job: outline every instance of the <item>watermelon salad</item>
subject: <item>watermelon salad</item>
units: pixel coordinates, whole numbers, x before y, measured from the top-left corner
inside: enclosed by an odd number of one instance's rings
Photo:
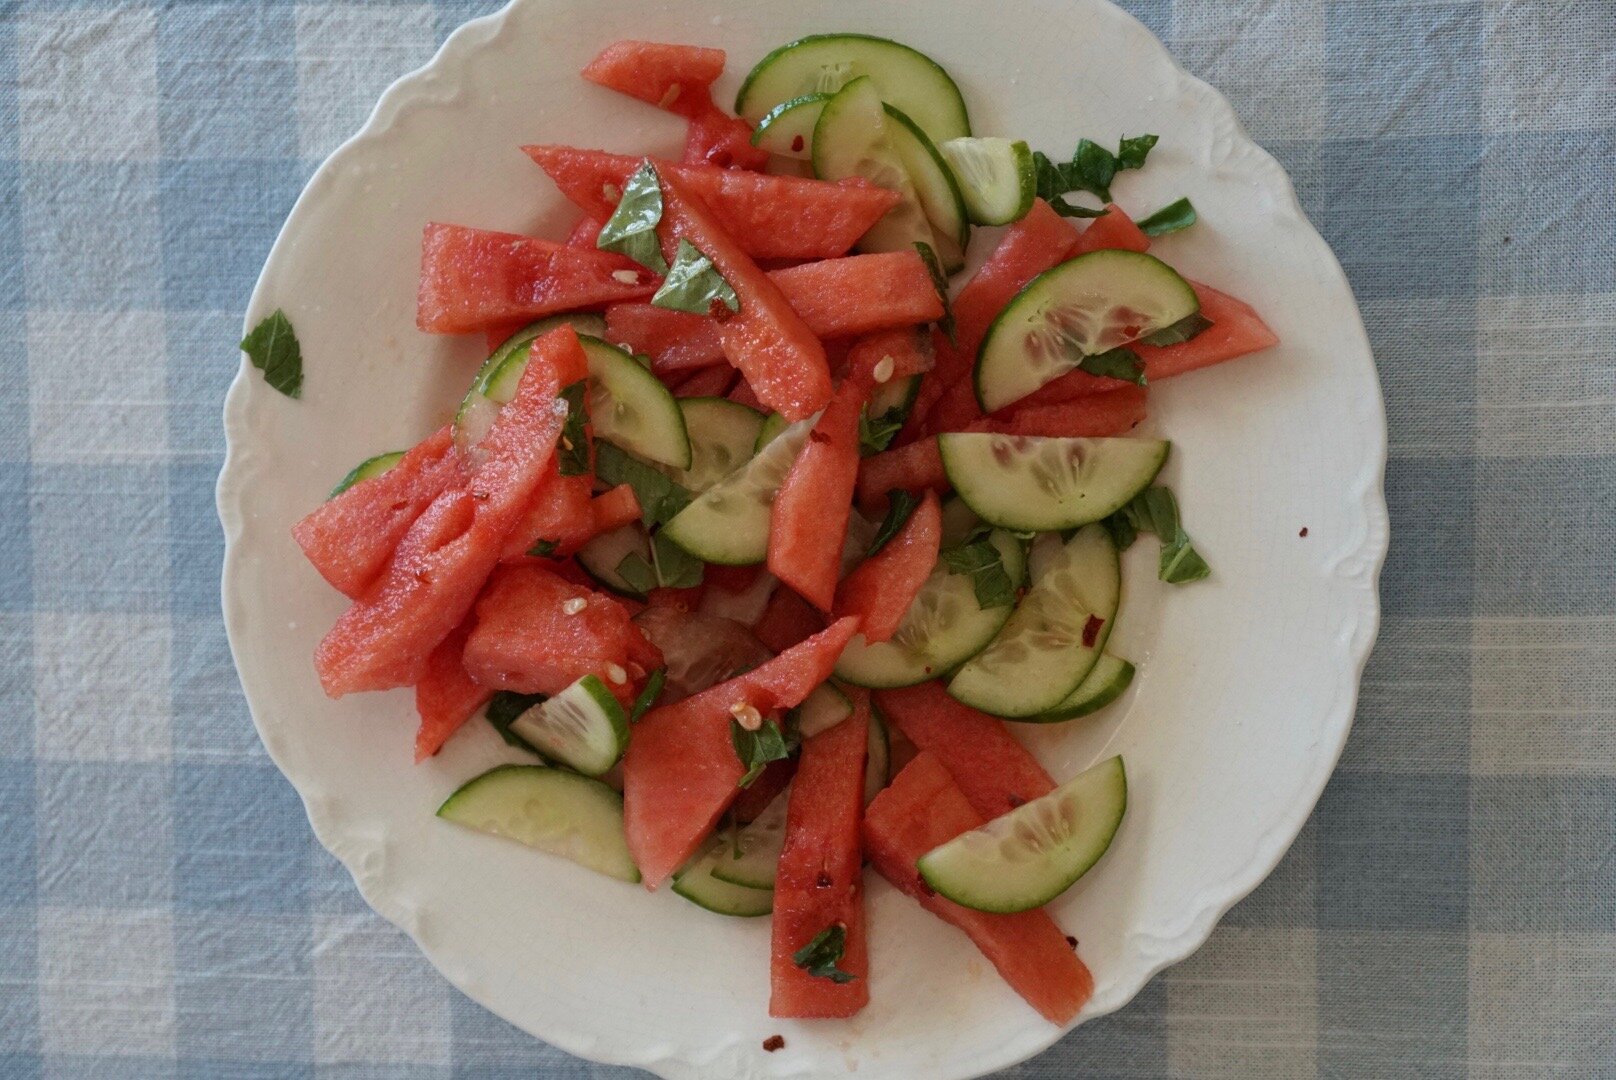
[[[1142,532],[1159,538],[1159,578],[1180,584],[1209,574],[1159,477],[1170,443],[1129,433],[1145,418],[1151,384],[1276,344],[1251,306],[1180,274],[1150,251],[1154,237],[1195,224],[1188,198],[1134,220],[1110,195],[1119,175],[1146,166],[1155,136],[1125,138],[1114,151],[1085,139],[1058,162],[1012,138],[975,135],[956,83],[926,55],[882,38],[832,33],[784,44],[751,69],[730,114],[710,94],[726,63],[720,49],[626,41],[610,45],[583,70],[584,80],[686,118],[689,131],[679,160],[544,144],[521,147],[580,213],[571,234],[555,240],[433,222],[424,231],[417,322],[425,333],[481,335],[489,354],[447,423],[412,447],[363,461],[292,532],[314,569],[353,603],[319,643],[314,666],[328,695],[414,687],[419,762],[480,716],[523,760],[466,780],[436,811],[447,822],[500,835],[622,881],[668,891],[719,917],[772,917],[772,1016],[849,1017],[868,1003],[871,950],[904,948],[866,920],[865,867],[968,936],[1013,990],[1052,1024],[1072,1021],[1093,988],[1075,941],[1044,909],[1102,858],[1124,817],[1128,782],[1120,757],[1053,778],[1012,734],[1014,724],[1068,723],[1103,708],[1127,689],[1136,667],[1107,646],[1120,609],[1120,558]],[[243,344],[269,379],[296,396],[302,373],[290,320],[280,311]],[[973,242],[989,252],[977,272],[956,283]]]

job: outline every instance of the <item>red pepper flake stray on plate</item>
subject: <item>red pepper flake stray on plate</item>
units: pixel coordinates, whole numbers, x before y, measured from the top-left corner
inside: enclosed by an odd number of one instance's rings
[[[763,1050],[770,1053],[777,1051],[785,1047],[785,1039],[780,1035],[776,1034],[769,1037],[763,1041],[762,1046]]]
[[[1301,538],[1306,538],[1309,534],[1309,529],[1305,526],[1300,529],[1298,536]]]
[[[1075,951],[1078,945],[1078,940],[1076,937],[1068,935],[1065,939],[1069,946]]]
[[[1085,648],[1092,648],[1098,639],[1098,635],[1104,624],[1104,620],[1096,615],[1090,615],[1085,623],[1082,633],[1082,643]]]

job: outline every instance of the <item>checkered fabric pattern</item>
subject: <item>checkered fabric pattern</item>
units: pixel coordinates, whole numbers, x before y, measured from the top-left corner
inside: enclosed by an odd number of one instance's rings
[[[1616,7],[1603,0],[1134,0],[1128,3],[1192,70],[1219,86],[1295,179],[1307,210],[1341,257],[1364,309],[1390,411],[1392,550],[1383,581],[1385,621],[1345,759],[1311,822],[1272,879],[1230,914],[1204,951],[1155,980],[1132,1005],[1004,1077],[1470,1077],[1479,1080],[1616,1077],[1616,169]],[[222,454],[220,410],[250,285],[301,185],[395,76],[423,63],[452,28],[493,1],[119,4],[0,0],[0,914],[0,1077],[97,1078],[630,1076],[552,1051],[471,1004],[431,970],[404,935],[368,912],[340,867],[314,842],[293,791],[263,756],[223,640],[218,594],[221,542],[212,493]]]

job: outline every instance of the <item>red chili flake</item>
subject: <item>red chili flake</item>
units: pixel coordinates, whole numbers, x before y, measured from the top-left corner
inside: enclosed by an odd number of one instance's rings
[[[762,1046],[763,1050],[767,1052],[772,1053],[784,1048],[786,1044],[784,1038],[780,1035],[776,1034],[769,1037],[763,1041]]]
[[[708,315],[720,324],[735,314],[721,299],[713,299],[710,304]]]
[[[1007,797],[1008,804],[1013,809],[1018,808],[1024,805],[1026,800],[1015,794],[1009,794]]]
[[[1305,526],[1300,529],[1298,536],[1301,538],[1306,538],[1309,534],[1309,529]]]
[[[1084,625],[1082,635],[1082,643],[1085,648],[1092,648],[1096,643],[1100,632],[1104,625],[1104,620],[1097,616],[1090,615]]]
[[[810,440],[816,443],[828,443],[831,437],[826,433],[822,432],[816,427],[810,431]]]
[[[791,148],[793,152],[799,152],[804,149],[805,143],[803,136],[797,135],[792,139]]]
[[[1067,935],[1065,939],[1069,946],[1075,950],[1078,945],[1078,940],[1076,937]]]

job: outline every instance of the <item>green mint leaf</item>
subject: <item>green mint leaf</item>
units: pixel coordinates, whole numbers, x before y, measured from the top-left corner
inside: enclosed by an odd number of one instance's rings
[[[299,398],[303,379],[301,349],[290,321],[282,310],[278,309],[255,327],[240,343],[240,349],[247,354],[252,364],[263,372],[266,382],[273,388],[291,398]]]
[[[1088,219],[1099,218],[1107,215],[1110,211],[1105,208],[1090,208],[1068,203],[1063,199],[1057,198],[1048,201],[1050,206],[1062,217]]]
[[[654,704],[660,695],[666,680],[666,668],[658,668],[650,674],[645,685],[633,704],[629,717],[629,723],[637,722]]]
[[[1174,323],[1139,339],[1141,343],[1154,346],[1166,346],[1175,345],[1190,340],[1211,326],[1212,322],[1198,311]]]
[[[1057,164],[1040,152],[1034,152],[1034,161],[1036,190],[1038,197],[1044,199],[1060,216],[1072,218],[1098,218],[1109,212],[1103,208],[1088,208],[1066,202],[1061,196],[1069,192],[1083,189],[1074,166],[1065,163]]]
[[[1198,219],[1197,212],[1188,198],[1180,198],[1135,223],[1145,234],[1154,237],[1168,234],[1188,228],[1196,223]]]
[[[765,767],[771,762],[789,757],[794,747],[794,740],[790,739],[774,719],[765,719],[758,730],[750,731],[740,725],[736,719],[731,719],[731,740],[738,759],[747,770],[738,783],[741,788],[749,787],[762,773]]]
[[[556,450],[560,476],[584,475],[590,472],[590,442],[587,427],[589,421],[586,380],[580,380],[563,389],[559,398],[567,403],[567,417]]]
[[[1162,581],[1175,584],[1201,579],[1210,576],[1210,567],[1193,547],[1188,536],[1180,527],[1170,541],[1164,543],[1160,554],[1159,577]]]
[[[907,490],[897,489],[888,493],[888,509],[874,536],[866,557],[872,556],[882,549],[901,529],[921,500]]]
[[[1077,145],[1070,163],[1071,168],[1067,175],[1072,182],[1072,189],[1085,191],[1095,195],[1103,202],[1111,202],[1110,185],[1118,168],[1118,158],[1114,155],[1089,139],[1081,139]]]
[[[1120,141],[1116,159],[1118,171],[1130,169],[1138,170],[1144,166],[1146,159],[1159,140],[1153,133],[1129,138],[1124,138]]]
[[[687,240],[680,238],[674,264],[667,272],[664,282],[650,300],[654,306],[708,316],[716,304],[721,304],[733,312],[739,311],[738,297],[707,256]]]
[[[538,539],[527,551],[527,555],[532,557],[547,558],[553,557],[558,546],[558,541],[549,539]]]
[[[861,456],[869,456],[886,449],[904,425],[906,414],[904,409],[895,407],[876,417],[869,416],[867,404],[860,412],[858,432]]]
[[[1120,547],[1128,546],[1120,541],[1125,537],[1130,545],[1137,533],[1150,532],[1162,540],[1159,570],[1160,581],[1177,584],[1209,577],[1210,567],[1194,548],[1187,533],[1182,527],[1176,499],[1170,489],[1164,486],[1152,486],[1141,493],[1104,523]]]
[[[1093,375],[1118,379],[1142,385],[1146,384],[1144,363],[1134,351],[1125,347],[1120,347],[1097,354],[1084,355],[1077,366],[1082,370]]]
[[[941,551],[939,558],[951,573],[963,574],[971,577],[976,600],[981,608],[986,609],[1014,604],[1015,588],[1004,566],[1002,556],[990,540],[973,536],[960,545]]]
[[[628,179],[615,209],[601,229],[596,242],[598,248],[623,254],[658,274],[666,274],[668,269],[656,231],[663,215],[663,203],[659,180],[653,165],[647,159]]]
[[[485,710],[485,717],[506,743],[514,747],[538,754],[534,748],[511,730],[511,724],[530,708],[546,700],[546,696],[541,694],[528,695],[502,690],[494,695]]]
[[[634,490],[642,510],[642,521],[647,526],[665,523],[687,506],[693,499],[691,492],[651,466],[633,457],[613,444],[602,440],[595,445],[595,470],[597,479],[605,486],[612,487],[626,483]]]
[[[638,594],[643,597],[657,587],[656,571],[652,564],[637,552],[628,552],[619,562],[614,569],[618,576]]]
[[[1102,524],[1107,530],[1119,551],[1127,550],[1134,543],[1138,535],[1138,529],[1132,522],[1124,511],[1119,511],[1102,520]]]
[[[805,946],[793,953],[794,964],[813,976],[826,978],[840,985],[854,981],[856,976],[837,967],[845,952],[846,934],[845,927],[840,924],[834,924],[817,933]]]
[[[935,324],[953,346],[958,346],[957,326],[949,292],[947,276],[944,272],[939,259],[931,245],[922,241],[917,241],[913,244],[926,266],[943,305],[944,314]]]
[[[705,563],[687,552],[676,543],[658,532],[651,539],[652,557],[658,583],[663,587],[674,588],[695,588],[703,583]]]

